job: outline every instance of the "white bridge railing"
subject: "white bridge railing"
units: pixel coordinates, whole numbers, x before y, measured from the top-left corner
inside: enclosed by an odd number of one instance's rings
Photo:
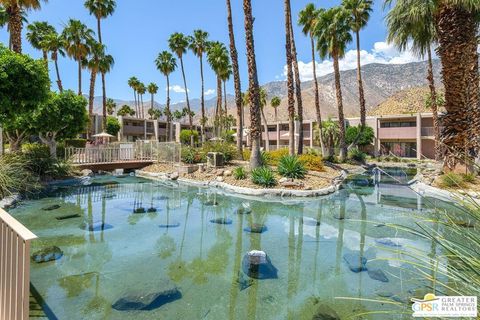
[[[0,209],[0,320],[7,320],[14,319],[18,320],[29,319],[30,261],[30,242],[38,237],[6,212]]]
[[[75,164],[96,164],[119,163],[149,161],[156,162],[180,162],[181,156],[181,145],[177,143],[161,142],[142,142],[132,143],[121,143],[113,145],[99,146],[83,148],[66,148],[65,153],[65,158]]]

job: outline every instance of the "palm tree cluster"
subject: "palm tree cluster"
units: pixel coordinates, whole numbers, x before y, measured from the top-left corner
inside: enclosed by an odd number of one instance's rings
[[[95,16],[97,20],[97,30],[98,40],[95,39],[95,32],[80,21],[75,19],[69,20],[60,34],[56,31],[55,27],[44,21],[37,21],[27,25],[27,39],[34,48],[41,51],[48,70],[49,55],[55,66],[56,81],[59,91],[63,92],[63,88],[58,65],[58,57],[67,55],[78,63],[78,94],[82,96],[82,69],[87,69],[91,72],[89,96],[89,115],[92,116],[96,78],[101,73],[102,85],[104,129],[106,124],[107,104],[105,74],[111,71],[114,64],[114,58],[106,52],[106,47],[102,42],[101,21],[114,13],[116,6],[115,0],[87,0],[84,5],[91,15]],[[23,25],[26,21],[25,14],[30,10],[40,9],[42,0],[0,0],[0,26],[7,25],[10,33],[10,49],[21,54],[22,48],[22,33]]]

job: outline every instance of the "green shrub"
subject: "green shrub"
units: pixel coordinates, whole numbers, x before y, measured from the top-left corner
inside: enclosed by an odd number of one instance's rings
[[[364,127],[364,128],[361,135],[360,134],[361,125],[357,126],[351,126],[347,127],[345,140],[347,145],[349,145],[353,143],[357,138],[358,135],[357,145],[362,146],[364,146],[369,145],[373,143],[374,135],[374,129],[368,126]]]
[[[15,193],[22,193],[32,191],[39,188],[38,179],[29,171],[27,162],[26,162],[24,157],[19,153],[12,153],[0,157],[0,199]]]
[[[299,156],[300,163],[301,162],[302,162],[307,170],[321,172],[325,171],[322,157],[318,155],[310,154],[303,154]]]
[[[348,152],[348,159],[350,160],[354,160],[359,162],[364,163],[366,159],[366,153],[363,152],[357,148],[351,148]]]
[[[193,135],[194,143],[197,143],[199,138],[199,134],[198,131],[194,130],[189,130],[183,129],[185,130],[181,130],[180,135],[180,140],[182,144],[189,145],[191,144],[191,138]]]
[[[85,148],[87,140],[85,139],[67,139],[64,141],[65,147],[67,147],[84,148]]]
[[[233,171],[233,177],[237,180],[242,180],[246,179],[247,175],[245,170],[244,167],[236,167]]]
[[[276,180],[273,172],[270,168],[266,167],[258,167],[260,168],[253,169],[251,173],[252,177],[252,182],[258,185],[265,187],[271,187],[275,185],[276,185]]]
[[[197,149],[190,147],[183,147],[181,152],[182,160],[185,163],[190,164],[199,163],[202,161],[202,157],[200,153],[197,150]]]
[[[278,166],[280,159],[285,156],[289,154],[289,150],[286,148],[282,148],[272,151],[268,151],[264,152],[264,157],[266,162],[262,163],[265,165],[267,164],[273,166]]]
[[[245,161],[249,161],[251,156],[251,150],[246,148],[243,151],[243,160]]]
[[[288,178],[299,179],[303,179],[307,171],[304,165],[297,156],[292,156],[288,155],[282,157],[279,162],[278,166],[278,170],[279,174],[283,176]]]
[[[46,145],[35,143],[23,144],[22,148],[22,152],[17,154],[17,156],[22,158],[28,169],[33,175],[38,177],[43,180],[50,178],[60,178],[68,176],[73,172],[73,168],[70,163],[60,159],[55,159],[51,157],[48,147]]]
[[[118,136],[117,135],[121,128],[121,125],[117,118],[112,116],[108,116],[107,118],[106,125],[106,132],[111,135],[116,136]]]
[[[467,174],[462,174],[462,178],[464,182],[472,183],[475,182],[476,179],[476,175],[472,173],[465,173]]]
[[[233,136],[237,133],[233,130],[227,130],[221,134],[221,138],[225,140],[226,142],[230,143],[234,143],[235,141],[235,136]]]
[[[205,158],[207,153],[210,152],[218,152],[223,154],[225,162],[227,163],[234,159],[236,155],[237,149],[236,151],[236,146],[230,143],[224,142],[206,142],[201,149],[202,157]]]
[[[464,182],[462,176],[458,174],[451,172],[446,174],[445,174],[440,177],[440,185],[443,187],[453,188],[464,187]]]

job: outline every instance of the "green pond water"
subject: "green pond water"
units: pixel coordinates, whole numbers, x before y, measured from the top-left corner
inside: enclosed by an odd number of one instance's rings
[[[32,245],[32,253],[53,246],[58,247],[64,254],[55,261],[31,264],[31,282],[57,319],[311,319],[326,306],[335,311],[342,319],[373,310],[401,310],[399,306],[340,298],[389,299],[408,308],[411,296],[423,297],[432,284],[412,278],[406,271],[410,266],[398,261],[400,250],[418,250],[427,256],[437,254],[440,248],[407,232],[386,227],[383,223],[396,223],[414,227],[416,216],[429,217],[432,207],[449,207],[446,203],[433,199],[423,199],[401,185],[367,185],[350,181],[337,193],[317,199],[252,198],[229,195],[215,189],[182,186],[174,183],[154,182],[138,178],[96,177],[90,186],[56,185],[35,199],[25,201],[9,212],[39,237]],[[251,250],[261,250],[266,252],[277,271],[277,279],[251,279],[242,270],[242,257]],[[382,281],[366,271],[353,272],[346,261],[347,256],[361,256],[368,260],[364,268],[383,273]],[[137,298],[148,306],[143,310],[117,310],[118,302]],[[365,315],[361,319],[403,319],[399,314]],[[247,232],[251,226],[264,227],[263,233]],[[168,298],[161,298],[164,292],[176,292]],[[244,213],[251,210],[251,214],[237,214],[240,207]],[[153,302],[148,300],[151,296],[160,297]]]

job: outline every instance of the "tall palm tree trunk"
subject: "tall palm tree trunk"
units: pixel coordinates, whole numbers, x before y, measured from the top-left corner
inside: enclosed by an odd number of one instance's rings
[[[63,92],[63,88],[60,75],[58,63],[58,53],[54,51],[52,59],[54,62],[56,74],[57,80],[57,85],[60,92]]]
[[[9,20],[9,25],[8,25],[10,33],[11,47],[14,52],[18,53],[22,53],[22,26],[23,28],[22,21],[22,17],[20,8],[17,3],[17,1],[13,2],[12,0],[12,5],[8,8]]]
[[[43,59],[47,70],[47,72],[49,68],[48,57],[48,52],[46,50],[42,50]]]
[[[151,97],[151,103],[150,110],[152,110],[153,112],[154,106],[154,95],[152,92]]]
[[[359,94],[360,114],[360,123],[362,127],[361,130],[366,126],[366,110],[364,92],[362,76],[361,69],[360,43],[360,39],[359,30],[357,30],[356,33],[357,58],[357,77]]]
[[[241,89],[241,85],[239,69],[238,60],[238,54],[236,49],[235,38],[234,34],[232,13],[231,4],[231,0],[226,0],[227,8],[227,17],[229,34],[230,46],[230,54],[232,62],[232,67],[234,80],[235,98],[235,103],[237,112],[236,115],[237,137],[237,151],[239,159],[243,159],[243,128],[244,124],[243,117],[243,110]]]
[[[223,81],[223,91],[224,109],[225,125],[225,129],[229,129],[227,127],[227,122],[226,124],[228,113],[228,103],[227,98],[226,85],[226,81]]]
[[[323,139],[322,126],[322,119],[320,107],[319,90],[318,81],[316,71],[315,48],[315,43],[314,39],[312,35],[310,35],[311,45],[311,50],[313,69],[314,84],[315,92],[315,107],[317,124],[319,132],[319,137],[321,150],[322,152],[322,157],[325,153],[325,148]],[[313,137],[310,138],[313,139]]]
[[[200,54],[200,65],[201,85],[201,112],[202,116],[201,121],[201,139],[202,143],[205,143],[206,139],[205,134],[205,118],[206,120],[205,113],[205,104],[204,87],[204,83],[203,62],[203,56],[204,55]]]
[[[134,90],[134,99],[135,111],[135,115],[138,119],[139,115],[139,111],[137,101],[137,96],[135,88]]]
[[[291,31],[290,25],[291,17],[290,0],[285,0],[285,21],[286,49],[287,71],[287,80],[288,102],[289,129],[289,154],[294,156],[295,152],[295,128],[294,130],[295,122],[295,109],[294,86],[293,71],[292,67],[291,36]]]
[[[333,61],[335,78],[335,82],[337,105],[338,111],[339,133],[339,157],[341,162],[345,161],[346,157],[346,153],[345,130],[345,124],[343,108],[343,100],[341,86],[338,54],[335,53],[333,56]]]
[[[82,69],[81,60],[82,59],[78,58],[78,95],[81,96],[82,94]]]
[[[303,126],[303,105],[301,89],[301,82],[300,78],[297,58],[297,54],[293,29],[293,26],[291,18],[291,11],[290,13],[290,20],[289,24],[291,36],[292,54],[292,60],[294,73],[295,87],[296,98],[297,106],[297,113],[298,121],[300,126],[298,136],[297,154],[303,154],[303,143],[304,139]]]
[[[217,106],[215,120],[215,124],[217,133],[217,137],[220,136],[220,130],[222,123],[222,82],[219,76],[217,74]]]
[[[253,169],[262,165],[261,161],[260,146],[261,131],[260,108],[260,102],[258,78],[255,53],[253,31],[253,22],[251,0],[243,0],[243,6],[245,18],[245,31],[246,45],[248,69],[249,81],[250,113],[250,126],[251,150],[250,167]]]
[[[193,121],[192,117],[190,104],[189,99],[188,90],[185,73],[184,69],[183,58],[184,57],[180,57],[180,61],[182,74],[184,85],[186,98],[186,102],[189,115],[188,113],[188,115],[190,131],[193,131]],[[194,144],[194,137],[192,133],[191,138],[191,146],[195,145]]]
[[[477,41],[477,22],[475,14],[458,6],[441,2],[436,18],[436,29],[439,44],[437,52],[441,59],[443,69],[442,73],[445,90],[445,103],[446,115],[442,118],[444,127],[442,131],[442,142],[446,149],[444,167],[448,171],[452,170],[465,172],[472,170],[472,162],[474,154],[478,152],[478,132],[480,124],[478,111],[479,93],[479,87]]]
[[[107,121],[107,110],[106,103],[107,105],[106,88],[105,73],[103,72],[101,73],[102,87],[102,102],[103,120],[103,131],[106,131]]]
[[[90,79],[89,96],[89,113],[88,111],[89,116],[89,120],[88,124],[89,124],[88,132],[89,138],[95,133],[94,130],[95,130],[94,125],[92,122],[93,118],[94,97],[94,95],[95,85],[97,73],[94,69],[91,73]]]
[[[268,125],[266,117],[264,111],[264,107],[261,108],[261,113],[263,121],[262,121],[264,126],[265,136],[265,149],[266,151],[270,151],[269,136],[268,129]]]
[[[438,162],[441,156],[440,137],[440,130],[438,114],[437,96],[434,79],[432,59],[431,49],[430,46],[427,48],[428,68],[428,73],[427,78],[429,85],[431,100],[431,105],[433,116],[433,122],[435,142],[435,160]]]
[[[173,140],[173,134],[171,122],[170,102],[170,92],[169,77],[168,75],[166,76],[167,82],[167,99],[166,103],[167,119],[167,120],[168,140],[171,141]]]

